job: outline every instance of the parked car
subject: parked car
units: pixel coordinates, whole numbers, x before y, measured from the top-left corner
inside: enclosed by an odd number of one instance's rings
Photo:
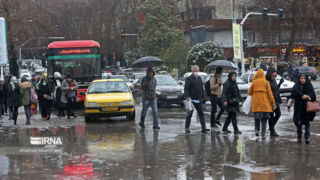
[[[133,86],[134,87],[132,82],[130,82],[128,77],[125,75],[117,75],[103,74],[102,77],[102,79],[121,79],[126,82],[130,89],[133,90]]]
[[[123,80],[119,79],[104,79],[102,80],[96,80],[92,81],[88,88],[87,93],[81,92],[81,94],[86,96],[84,104],[85,110],[85,120],[89,121],[93,118],[100,117],[104,117],[125,116],[129,120],[135,120],[135,102],[131,91],[127,84]]]
[[[29,70],[27,69],[21,69],[20,72],[20,79],[22,79],[22,77],[27,76],[25,77],[29,80],[31,80],[31,74]]]
[[[299,70],[299,73],[303,73],[307,74],[310,79],[315,80],[317,79],[317,72],[315,68],[310,66],[302,66],[295,68]]]
[[[244,100],[248,95],[248,91],[250,87],[250,85],[245,82],[238,76],[237,76],[236,80],[238,87],[240,91],[241,96]],[[221,79],[223,83],[228,79],[228,75],[227,73],[223,73],[221,77]],[[210,97],[205,93],[205,97],[204,100],[206,101],[210,101]],[[208,74],[208,75],[205,82],[209,80],[212,75],[213,77],[213,74]],[[223,86],[220,87],[223,88]]]
[[[146,76],[146,75],[145,71],[144,73],[140,72],[142,73],[133,73],[131,77],[133,84],[137,83],[139,79],[140,79]]]
[[[183,86],[184,86],[186,78],[190,76],[192,73],[193,72],[187,72],[189,73],[185,73],[182,78],[183,79],[179,81],[179,84]],[[205,81],[207,77],[208,74],[203,72],[199,72],[199,76],[201,77],[203,83],[207,82]]]
[[[41,76],[44,71],[45,73],[45,68],[40,66],[37,66],[37,67],[34,71],[35,74],[41,74]]]
[[[157,100],[159,105],[165,104],[167,105],[176,104],[182,106],[184,106],[184,87],[178,84],[178,83],[172,76],[168,75],[155,75],[155,77],[157,81],[156,92]],[[142,78],[135,84],[134,88],[136,92],[135,95],[138,96],[142,96],[141,83]]]
[[[284,80],[284,81],[280,87],[280,96],[282,97],[286,97],[288,98],[290,96],[292,89],[294,85],[294,83],[290,81],[286,80]],[[241,78],[242,80],[250,85],[251,85],[252,81],[253,78],[256,72],[257,71],[249,71],[242,75]],[[279,75],[277,75],[276,79],[277,83],[279,83],[282,77]],[[266,72],[265,73],[266,75]]]

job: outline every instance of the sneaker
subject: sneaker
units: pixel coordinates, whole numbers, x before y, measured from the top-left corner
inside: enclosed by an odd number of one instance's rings
[[[242,132],[238,130],[233,132],[235,133],[233,134],[237,135],[242,134]]]
[[[48,119],[46,118],[42,118],[43,121],[46,121]]]
[[[144,124],[140,122],[139,121],[139,125],[141,128],[145,128]]]
[[[67,119],[70,119],[70,116],[68,116]]]
[[[259,131],[256,130],[255,133],[255,134],[258,138],[259,134]]]
[[[227,134],[232,132],[228,130],[222,130],[223,134]]]
[[[190,129],[188,128],[186,128],[185,131],[185,133],[190,133]]]
[[[210,129],[204,129],[203,128],[202,133],[205,133],[210,132]]]
[[[262,138],[262,139],[266,139],[266,137],[265,133],[263,133],[261,134]]]
[[[305,139],[305,144],[308,144],[306,145],[310,144],[310,143],[309,139]]]
[[[26,122],[26,125],[30,125],[30,122]]]
[[[222,126],[220,121],[216,121],[215,123],[217,124],[215,125]]]
[[[75,118],[78,116],[75,115],[71,115]]]
[[[213,124],[215,125],[211,126],[211,130],[212,129],[218,128],[217,124]]]
[[[272,131],[270,131],[270,136],[273,137],[279,137],[279,134],[274,130]]]
[[[301,138],[298,137],[297,139],[297,143],[301,143]]]
[[[160,130],[160,127],[158,126],[153,126],[153,129],[156,130]]]

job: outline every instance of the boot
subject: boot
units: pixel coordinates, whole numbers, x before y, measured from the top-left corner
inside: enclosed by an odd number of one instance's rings
[[[255,130],[255,135],[258,136],[259,136],[259,130]]]

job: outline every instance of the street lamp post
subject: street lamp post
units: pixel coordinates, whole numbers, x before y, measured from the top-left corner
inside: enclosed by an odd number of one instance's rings
[[[34,37],[36,38],[32,38],[27,40],[19,46],[19,63],[22,63],[22,58],[21,60],[22,56],[22,47],[26,45],[30,40],[41,39],[46,39],[57,40],[61,40],[66,38],[64,37]]]
[[[263,15],[263,13],[255,12],[251,12],[247,13],[245,17],[243,19],[240,24],[240,38],[241,42],[240,40],[241,46],[241,73],[244,74],[245,72],[244,57],[243,41],[243,26],[245,22],[250,15]],[[278,14],[268,13],[267,12],[267,16],[279,16]]]

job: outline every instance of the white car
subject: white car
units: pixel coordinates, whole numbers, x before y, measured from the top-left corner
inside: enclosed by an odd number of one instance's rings
[[[288,98],[290,96],[292,89],[294,85],[294,83],[285,79],[284,80],[284,81],[280,87],[280,96],[282,97],[286,97]],[[251,71],[244,73],[241,77],[241,79],[250,85],[251,85],[254,74],[255,76],[256,71]],[[279,75],[277,75],[276,79],[277,83],[277,85],[280,81],[282,77]],[[266,75],[266,72],[265,73]]]
[[[20,79],[22,79],[22,77],[26,76],[28,80],[31,80],[31,74],[29,70],[27,69],[21,69],[20,72]]]

